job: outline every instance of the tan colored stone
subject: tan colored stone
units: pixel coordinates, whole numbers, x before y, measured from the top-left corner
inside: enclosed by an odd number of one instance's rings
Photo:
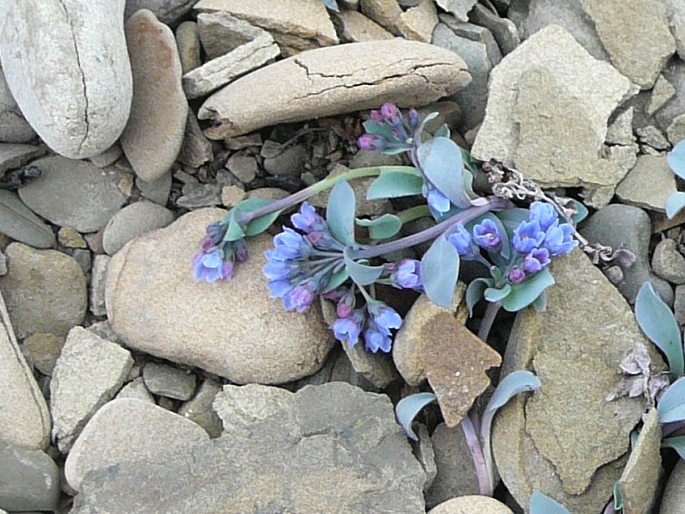
[[[430,43],[432,40],[433,31],[439,22],[437,14],[437,10],[433,0],[423,0],[416,7],[412,7],[403,13],[397,23],[397,27],[401,34],[408,39]]]
[[[60,244],[66,247],[71,248],[80,248],[84,249],[87,248],[87,243],[83,238],[80,233],[73,228],[69,227],[62,227],[58,232],[58,240]]]
[[[665,212],[665,204],[668,197],[677,190],[675,176],[667,163],[665,155],[640,155],[635,165],[620,183],[616,190],[616,194],[623,203],[659,212]]]
[[[0,291],[0,386],[3,392],[0,396],[0,431],[2,438],[15,445],[30,449],[43,449],[48,446],[51,427],[51,421],[45,400],[18,345],[3,298]]]
[[[399,34],[396,26],[399,19],[403,12],[397,1],[398,0],[360,0],[361,12],[365,15],[386,29],[396,34]]]
[[[182,73],[185,74],[201,65],[201,54],[202,48],[199,36],[197,23],[192,21],[185,21],[177,27],[175,36],[180,60],[182,68]]]
[[[130,117],[120,140],[124,152],[138,177],[149,182],[161,177],[171,168],[181,148],[188,111],[188,106],[181,85],[182,68],[174,35],[170,28],[157,20],[154,14],[147,10],[140,10],[127,20],[125,27],[133,75],[133,97]]]
[[[199,118],[212,120],[216,125],[207,131],[209,137],[219,139],[248,133],[263,127],[280,123],[299,121],[377,107],[384,102],[394,102],[401,107],[423,105],[454,93],[465,86],[470,80],[464,61],[454,53],[425,43],[397,39],[393,40],[354,43],[312,50],[269,65],[231,83],[205,101],[199,112]],[[289,77],[285,83],[282,77]]]
[[[486,496],[475,496],[463,496],[449,500],[431,509],[427,514],[513,514],[511,510],[505,505],[497,500]]]
[[[339,14],[339,18],[342,25],[342,38],[349,42],[360,42],[389,39],[395,37],[389,32],[375,22],[358,11],[348,10],[344,10]]]
[[[233,185],[235,186],[223,186],[221,195],[222,205],[228,208],[234,207],[236,205],[246,198],[247,196],[244,190],[240,187]]]
[[[656,81],[650,99],[649,103],[646,108],[645,111],[648,116],[652,115],[669,101],[676,95],[676,91],[672,84],[661,74]]]
[[[199,242],[208,224],[221,219],[226,212],[219,209],[203,209],[186,214],[168,227],[134,239],[113,257],[108,270],[106,293],[107,313],[113,329],[129,347],[176,362],[196,366],[239,383],[278,383],[291,381],[315,372],[322,364],[332,345],[331,332],[322,320],[320,310],[316,304],[303,314],[284,311],[280,300],[270,299],[262,269],[265,262],[263,253],[274,244],[269,236],[263,235],[248,240],[249,259],[237,266],[235,276],[231,281],[208,284],[193,281],[191,260],[199,250]]]
[[[36,333],[25,339],[23,343],[23,347],[28,353],[29,358],[32,364],[42,373],[49,376],[51,375],[65,341],[65,337],[47,333]]]

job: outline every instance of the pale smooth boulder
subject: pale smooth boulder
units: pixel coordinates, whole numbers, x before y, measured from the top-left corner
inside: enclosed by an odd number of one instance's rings
[[[0,8],[0,59],[8,86],[26,120],[52,150],[67,157],[76,159],[94,156],[106,150],[118,139],[128,119],[132,94],[132,76],[123,28],[123,16],[125,0],[115,0],[111,2],[88,2],[73,0],[6,0]]]

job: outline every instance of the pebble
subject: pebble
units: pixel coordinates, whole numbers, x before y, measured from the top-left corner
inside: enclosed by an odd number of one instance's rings
[[[253,25],[247,21],[236,17],[224,11],[216,11],[218,12],[202,13],[197,16],[198,29],[203,48],[209,60],[220,57],[253,40],[267,38],[274,41],[269,32]]]
[[[223,429],[223,423],[213,408],[213,403],[217,395],[221,390],[221,386],[217,381],[210,379],[203,381],[194,397],[182,405],[178,410],[178,414],[196,423],[206,430],[210,437],[219,437]]]
[[[207,130],[208,138],[219,139],[245,134],[264,127],[284,122],[293,122],[378,107],[378,98],[396,103],[401,107],[426,104],[456,92],[471,80],[463,60],[451,52],[424,43],[395,39],[393,40],[353,43],[303,52],[296,56],[273,63],[236,80],[207,99],[201,107],[198,115],[200,120],[213,120],[217,125]],[[281,78],[285,76],[290,78],[286,84]],[[422,70],[420,75],[413,73],[417,69]]]
[[[142,9],[150,10],[162,23],[168,24],[172,24],[186,14],[193,6],[196,0],[126,0],[126,5],[125,18],[128,19],[138,11]]]
[[[186,125],[184,138],[180,153],[177,161],[192,169],[198,168],[209,161],[213,160],[214,155],[212,146],[210,142],[205,136],[194,113],[189,111]]]
[[[182,189],[183,195],[176,202],[177,206],[192,210],[207,207],[213,207],[221,204],[221,196],[222,186],[214,183],[204,184],[190,182],[184,185]]]
[[[187,401],[193,396],[196,386],[196,375],[168,365],[149,362],[143,369],[143,379],[148,390],[153,394],[167,397],[178,400]]]
[[[119,158],[123,155],[123,151],[119,143],[117,142],[108,149],[101,153],[90,158],[90,160],[93,164],[99,168],[105,168],[112,165],[116,163]]]
[[[9,143],[28,143],[36,137],[36,133],[24,118],[10,91],[0,67],[0,142]]]
[[[18,0],[8,0],[3,7],[0,16],[4,22],[0,28],[0,58],[7,83],[26,120],[52,150],[67,157],[77,159],[95,156],[108,149],[119,137],[129,116],[132,90],[131,71],[127,47],[122,28],[125,0],[117,0],[106,5],[98,2],[64,2],[57,0],[48,0],[40,3],[40,7]],[[35,32],[40,26],[40,44],[36,44]]]
[[[71,487],[78,490],[85,475],[89,472],[132,461],[148,461],[163,455],[189,453],[193,446],[208,440],[206,432],[197,424],[155,405],[134,398],[124,398],[110,401],[98,410],[85,427],[69,452],[65,465],[65,477]]]
[[[270,200],[277,200],[285,198],[290,195],[288,192],[282,189],[274,187],[264,187],[248,191],[247,196],[248,199],[255,198]]]
[[[52,435],[62,453],[68,452],[86,424],[100,407],[113,398],[123,384],[133,364],[133,360],[130,353],[119,345],[108,341],[81,327],[75,327],[69,333],[53,371],[50,387],[50,404],[53,421],[53,430]]]
[[[673,310],[674,313],[679,325],[685,324],[685,285],[677,285],[675,288],[675,296]]]
[[[215,398],[213,404],[213,409],[221,419],[223,424],[223,434],[234,437],[241,435],[246,436],[258,425],[271,416],[282,411],[290,408],[294,398],[294,393],[277,387],[254,384],[249,384],[244,386],[225,385]]]
[[[400,35],[396,25],[397,21],[404,12],[396,0],[360,0],[361,11],[363,14],[394,34]],[[417,0],[416,5],[422,1]]]
[[[188,110],[188,105],[181,86],[182,68],[175,39],[171,29],[158,21],[154,14],[146,9],[137,12],[127,20],[125,28],[133,75],[133,97],[130,117],[121,138],[122,147],[137,176],[146,181],[153,181],[168,172],[179,153],[183,139]]]
[[[59,480],[59,470],[57,465],[48,455],[41,451],[22,448],[7,442],[0,440],[0,476],[2,476],[2,487],[0,487],[0,509],[6,509],[10,511],[27,511],[31,510],[46,511],[56,510],[60,493]]]
[[[50,415],[45,400],[34,378],[31,368],[27,363],[18,345],[3,298],[0,291],[0,387],[4,393],[0,397],[0,431],[3,441],[29,449],[42,449],[48,446],[51,427]]]
[[[304,164],[308,155],[308,150],[303,144],[293,144],[286,146],[281,146],[275,155],[264,156],[263,167],[270,175],[294,176],[298,176],[302,173]]]
[[[87,243],[79,233],[74,229],[70,227],[62,227],[58,232],[58,240],[61,245],[67,248],[74,248],[87,249]]]
[[[469,22],[468,14],[478,1],[476,0],[436,0],[436,2],[439,7],[453,15],[456,19],[462,22]]]
[[[451,499],[433,508],[427,514],[513,514],[513,511],[504,504],[493,498],[477,495],[472,495]]]
[[[65,337],[56,335],[49,333],[35,333],[25,339],[22,345],[23,349],[27,352],[29,361],[38,371],[47,376],[51,376],[57,360],[60,354],[65,341]]]
[[[674,97],[676,93],[675,89],[665,77],[664,75],[660,75],[657,80],[652,91],[648,106],[645,111],[648,116],[651,116]]]
[[[145,181],[136,176],[135,185],[141,192],[144,197],[153,202],[165,207],[168,201],[172,183],[172,178],[171,173],[165,173],[160,177],[151,182]]]
[[[202,46],[201,46],[197,23],[192,21],[187,21],[182,23],[177,27],[175,35],[183,75],[199,67],[202,63],[201,58]]]
[[[168,225],[174,220],[174,213],[166,208],[151,202],[142,201],[130,204],[114,215],[105,227],[103,235],[103,248],[109,255],[113,255],[118,251],[129,241],[139,236]]]
[[[341,24],[341,39],[345,42],[360,42],[391,39],[395,37],[389,32],[372,20],[356,10],[344,10],[339,13],[338,18]]]
[[[401,14],[396,26],[399,31],[406,39],[430,43],[432,38],[432,34],[435,27],[438,23],[437,9],[433,0],[422,0],[418,5],[409,9]]]
[[[238,266],[234,280],[211,284],[195,282],[192,277],[191,259],[199,250],[198,242],[204,234],[207,225],[222,218],[226,212],[218,209],[205,209],[184,215],[168,227],[137,238],[112,259],[108,270],[106,300],[109,319],[115,332],[124,340],[127,346],[174,362],[195,366],[238,383],[284,383],[311,374],[320,368],[332,345],[330,332],[315,308],[301,314],[284,312],[280,301],[269,298],[262,270],[265,260],[262,253],[273,245],[270,236],[262,235],[247,240],[250,258]]]
[[[632,129],[635,108],[631,106],[626,110],[615,116],[614,120],[607,128],[606,142],[610,144],[619,145],[631,145],[635,143],[636,139]]]
[[[481,4],[476,4],[470,14],[470,20],[476,24],[485,27],[492,33],[500,48],[503,55],[506,55],[514,51],[522,42],[515,24],[509,19],[500,17],[493,11]]]
[[[685,113],[685,62],[677,59],[672,61],[663,69],[663,77],[675,88],[675,95],[671,100],[664,104],[662,108],[655,113],[654,118],[661,129],[666,130],[674,121],[677,118]]]
[[[633,168],[618,185],[616,189],[617,196],[623,203],[645,208],[657,212],[665,212],[665,204],[668,197],[677,190],[675,176],[667,163],[665,155],[640,155]]]
[[[0,232],[15,240],[37,248],[52,248],[55,244],[55,236],[51,229],[29,209],[21,201],[14,192],[0,190]]]
[[[106,316],[105,299],[105,289],[107,268],[111,259],[108,255],[100,255],[95,256],[92,266],[92,270],[90,286],[89,305],[90,312],[96,316]]]
[[[223,186],[221,194],[221,202],[223,206],[229,208],[233,207],[245,199],[247,196],[245,192],[241,187],[237,186]]]
[[[119,171],[113,168],[100,169],[88,162],[72,160],[57,156],[53,156],[35,161],[31,164],[41,170],[41,176],[30,182],[19,190],[19,197],[31,210],[55,224],[64,227],[71,227],[81,233],[94,232],[104,227],[111,217],[119,210],[127,199],[117,187],[122,175]]]
[[[256,177],[259,171],[259,166],[255,157],[254,156],[237,153],[229,157],[226,163],[226,168],[237,178],[243,183],[247,184],[253,181]]]
[[[654,251],[652,258],[652,268],[656,274],[665,280],[677,285],[685,284],[685,257],[679,252],[677,244],[674,240],[667,238],[658,243]]]
[[[0,176],[4,175],[6,171],[20,168],[30,161],[45,154],[45,149],[37,146],[22,144],[0,143]]]
[[[0,276],[2,276],[6,275],[8,270],[7,267],[7,259],[5,255],[0,250]]]
[[[272,60],[280,54],[279,47],[275,44],[272,36],[264,31],[262,35],[238,47],[223,55],[211,60],[189,72],[183,75],[182,83],[186,98],[193,99],[205,96],[219,88],[252,71],[259,68]]]
[[[638,128],[635,131],[639,138],[640,142],[651,147],[656,150],[668,150],[671,146],[669,142],[661,131],[656,127],[652,125]]]
[[[137,377],[123,387],[116,396],[115,399],[120,399],[131,398],[146,402],[155,406],[155,399],[146,387],[142,377]]]
[[[9,273],[0,279],[0,289],[4,295],[17,337],[24,338],[34,333],[40,332],[61,335],[66,334],[72,327],[81,323],[85,315],[87,304],[86,280],[82,269],[72,257],[54,250],[37,250],[20,243],[11,243],[6,250]]]

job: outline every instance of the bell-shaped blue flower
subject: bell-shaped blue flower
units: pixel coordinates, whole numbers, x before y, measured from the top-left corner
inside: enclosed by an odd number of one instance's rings
[[[476,249],[470,232],[460,223],[453,228],[453,233],[448,236],[448,242],[454,246],[460,256],[464,257],[473,256],[476,254]]]
[[[530,205],[529,220],[538,222],[542,231],[546,232],[558,219],[558,214],[551,204],[544,202],[534,202]]]
[[[578,241],[573,238],[573,226],[567,223],[557,225],[553,225],[548,229],[544,239],[544,247],[549,250],[550,255],[557,256],[565,254],[571,251],[578,245]]]
[[[417,289],[422,287],[422,284],[420,276],[420,261],[413,259],[402,259],[397,266],[396,271],[394,272],[392,277],[397,285],[402,288],[409,289]]]
[[[533,274],[540,271],[550,263],[550,258],[549,251],[545,248],[541,248],[539,249],[534,249],[528,254],[526,256],[523,261],[523,270],[528,274]]]
[[[512,240],[512,245],[516,251],[523,255],[527,254],[532,250],[539,247],[545,239],[545,232],[541,230],[539,222],[536,219],[531,221],[524,221],[520,223],[518,227],[514,230]]]
[[[480,247],[488,251],[496,251],[502,246],[502,237],[496,224],[490,219],[485,219],[481,223],[474,226],[473,231],[473,235],[476,242]]]

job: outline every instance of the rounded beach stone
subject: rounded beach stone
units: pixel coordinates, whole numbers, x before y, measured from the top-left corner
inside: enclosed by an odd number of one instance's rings
[[[126,0],[115,0],[111,2],[88,2],[69,0],[6,0],[0,7],[0,58],[7,83],[26,120],[52,150],[60,154],[74,159],[94,156],[108,149],[119,138],[129,116],[132,93],[132,76],[123,28],[123,14]]]
[[[192,276],[192,258],[199,250],[199,242],[208,224],[221,219],[226,212],[219,209],[201,209],[185,215],[167,227],[134,239],[112,258],[108,272],[106,290],[107,313],[113,329],[129,347],[176,362],[199,367],[238,383],[284,383],[312,374],[320,368],[333,343],[330,331],[324,323],[318,306],[314,305],[305,313],[285,312],[279,300],[270,299],[262,269],[266,261],[262,254],[273,245],[270,237],[263,235],[248,239],[249,260],[236,266],[235,277],[229,282],[195,282]]]
[[[512,512],[507,506],[492,498],[484,496],[474,495],[472,496],[464,496],[452,499],[440,504],[429,511],[428,514],[512,514]]]
[[[128,241],[138,236],[159,228],[165,227],[174,220],[174,213],[166,208],[151,202],[142,201],[131,204],[115,214],[105,227],[103,235],[103,248],[110,256],[122,248]]]

